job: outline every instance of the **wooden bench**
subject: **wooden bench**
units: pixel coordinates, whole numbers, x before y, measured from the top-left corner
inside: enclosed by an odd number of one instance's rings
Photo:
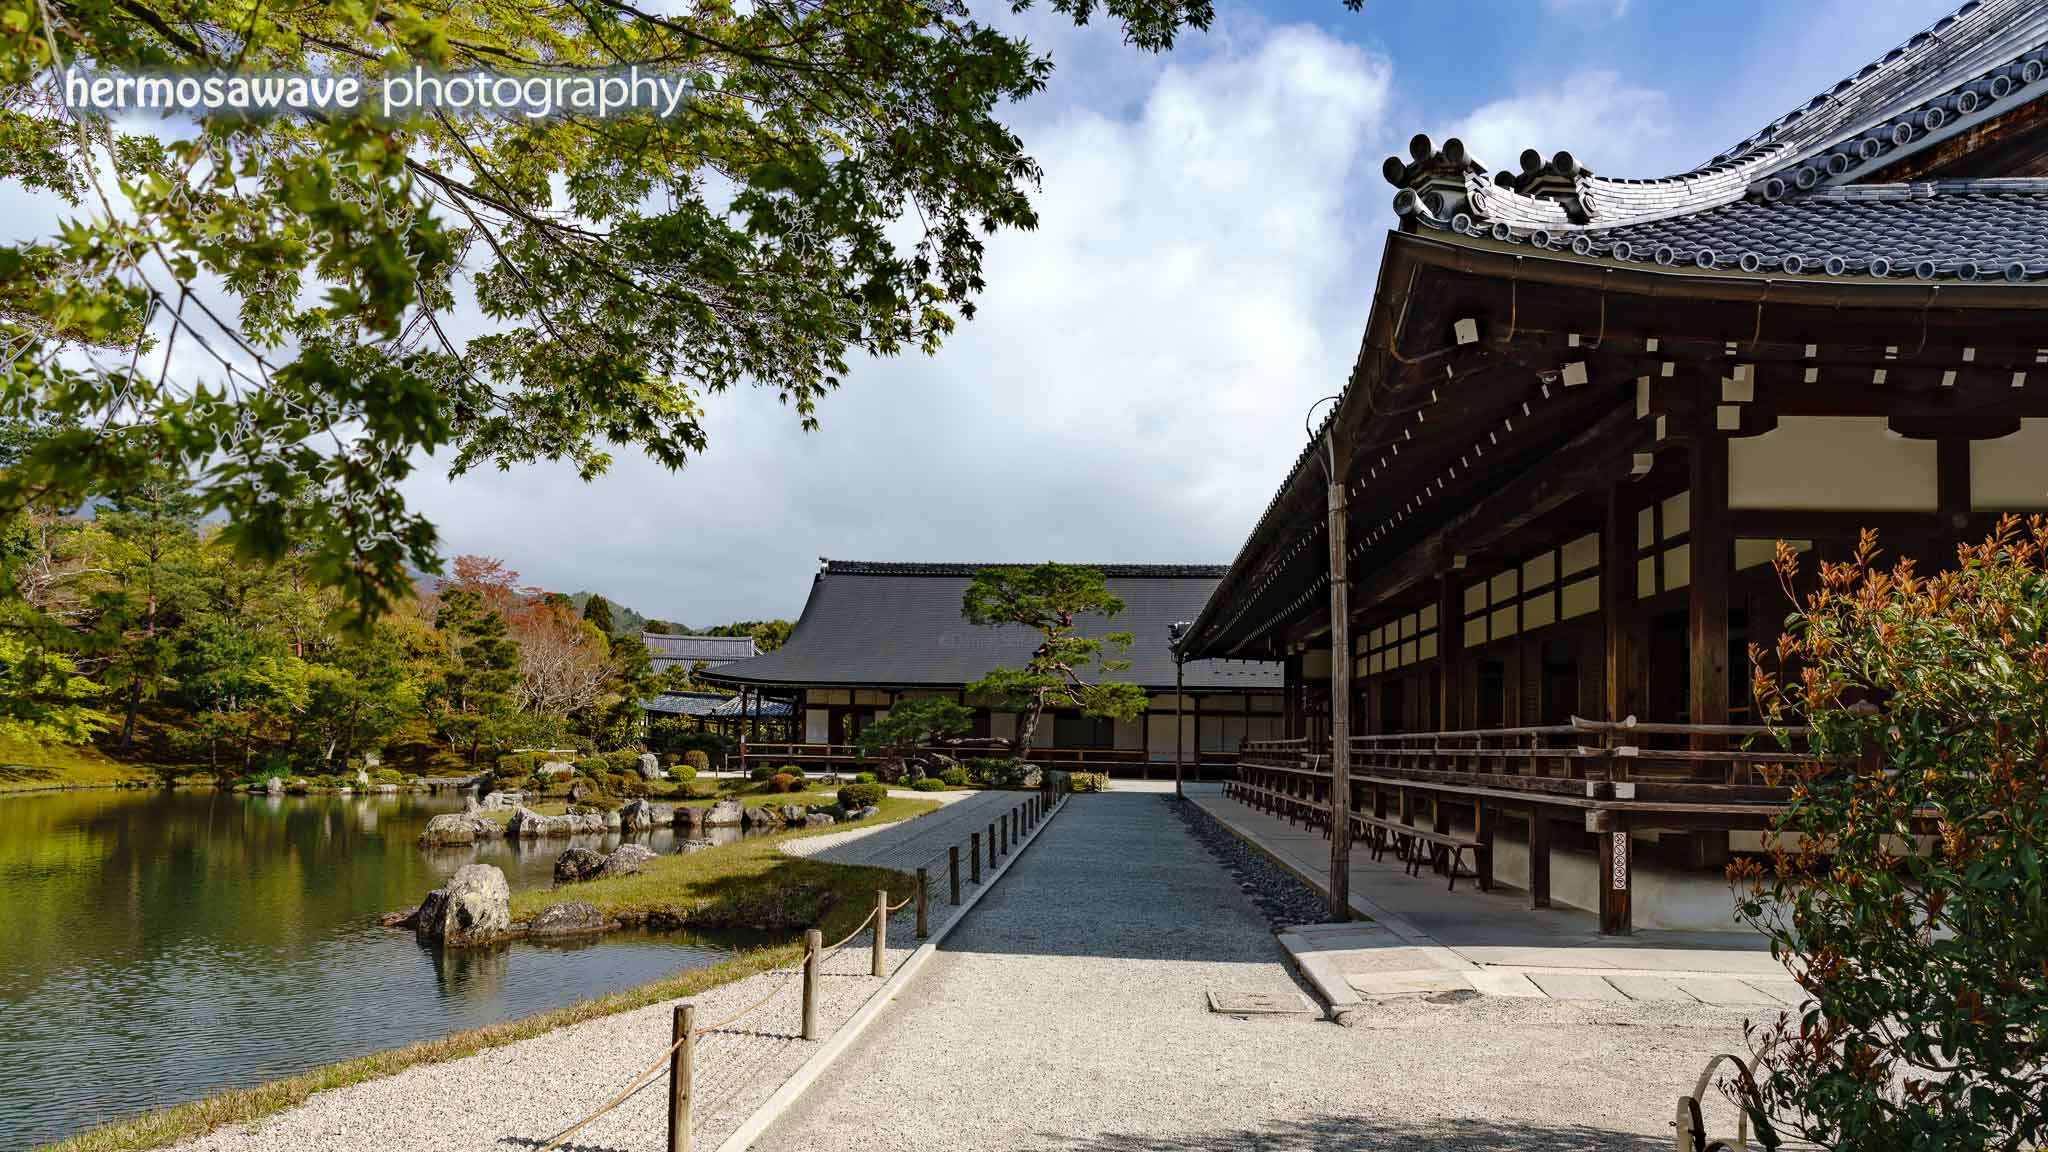
[[[1350,821],[1362,833],[1360,837],[1370,847],[1374,861],[1381,860],[1388,847],[1392,846],[1410,876],[1419,876],[1424,863],[1447,874],[1450,888],[1453,892],[1468,851],[1476,855],[1481,845],[1476,839],[1422,828],[1392,819],[1366,814],[1353,814]],[[1469,870],[1464,873],[1467,878],[1478,879],[1477,870]]]
[[[1226,788],[1226,794],[1275,814],[1286,816],[1292,824],[1298,822],[1310,827],[1327,827],[1329,821],[1326,807],[1316,801],[1282,790],[1239,779]]]

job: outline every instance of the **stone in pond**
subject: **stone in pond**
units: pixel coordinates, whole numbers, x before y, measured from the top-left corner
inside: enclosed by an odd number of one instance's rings
[[[495,838],[499,835],[499,828],[494,822],[468,813],[443,813],[431,818],[419,838],[419,843],[424,846],[462,845]]]
[[[606,865],[607,857],[603,854],[588,848],[570,847],[558,857],[553,870],[554,881],[557,885],[584,881],[596,877]]]
[[[429,892],[415,915],[414,929],[421,939],[452,947],[489,943],[510,928],[509,887],[502,871],[492,865],[470,864],[458,868],[445,887]]]
[[[739,801],[728,799],[715,803],[705,815],[704,823],[708,826],[738,826],[744,821],[744,810]]]
[[[606,930],[607,924],[604,914],[595,906],[585,901],[571,901],[548,906],[537,913],[528,926],[528,937],[557,937],[598,933]]]

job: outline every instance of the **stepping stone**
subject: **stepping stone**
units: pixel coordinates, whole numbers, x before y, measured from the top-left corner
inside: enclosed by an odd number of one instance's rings
[[[1729,977],[1687,977],[1673,979],[1674,984],[1701,1002],[1719,1006],[1780,1006],[1778,1000],[1743,981]]]
[[[1351,974],[1346,977],[1352,987],[1362,995],[1372,997],[1383,997],[1473,990],[1464,973],[1431,968]]]
[[[1616,973],[1605,978],[1630,1000],[1652,1002],[1695,1003],[1694,998],[1678,987],[1667,977],[1637,973]]]
[[[1553,999],[1576,1000],[1624,1001],[1629,998],[1600,975],[1579,973],[1533,972],[1528,976],[1542,991]]]
[[[1479,992],[1487,995],[1514,998],[1545,998],[1545,993],[1526,974],[1516,971],[1482,971],[1467,972],[1466,977]]]

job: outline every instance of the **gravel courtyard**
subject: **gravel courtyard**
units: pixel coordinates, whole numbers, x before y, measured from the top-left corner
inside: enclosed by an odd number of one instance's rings
[[[1193,1152],[1197,1149],[1665,1149],[1675,1102],[1713,1053],[1740,1049],[1742,1012],[1700,1005],[1455,996],[1379,1000],[1359,1028],[1340,1028],[1313,1015],[1239,1018],[1210,1013],[1209,992],[1296,992],[1269,924],[1227,870],[1156,795],[1113,793],[1074,797],[894,1005],[754,1147],[775,1152],[829,1149],[1084,1149],[1105,1152]],[[1733,1117],[1726,1103],[1708,1106],[1715,1134]]]

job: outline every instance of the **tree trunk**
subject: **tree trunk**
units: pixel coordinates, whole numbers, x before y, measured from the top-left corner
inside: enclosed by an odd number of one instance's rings
[[[1019,723],[1015,758],[1021,760],[1026,758],[1045,707],[1045,702],[1043,696],[1037,696],[1026,710]]]
[[[141,682],[139,678],[131,680],[124,711],[124,717],[118,746],[120,751],[125,752],[132,750],[134,729],[141,693]]]

